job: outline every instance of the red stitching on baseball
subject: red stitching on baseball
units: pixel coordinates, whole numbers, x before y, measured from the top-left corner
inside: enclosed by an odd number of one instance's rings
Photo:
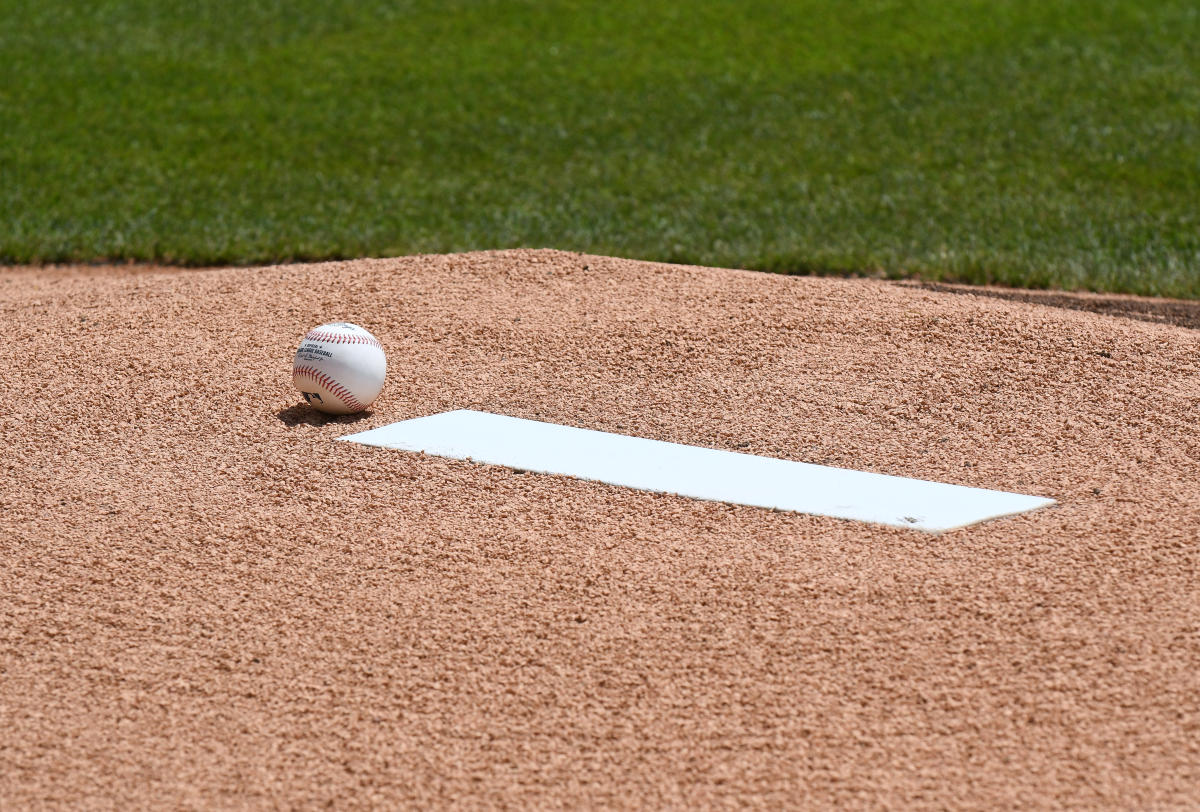
[[[353,411],[361,411],[366,408],[342,385],[324,373],[314,368],[303,366],[293,368],[293,378],[300,377],[307,377],[325,388],[341,400],[345,406]]]
[[[338,344],[365,344],[382,350],[383,348],[379,341],[371,337],[351,334],[349,335],[324,331],[313,329],[306,334],[304,340],[324,342]]]

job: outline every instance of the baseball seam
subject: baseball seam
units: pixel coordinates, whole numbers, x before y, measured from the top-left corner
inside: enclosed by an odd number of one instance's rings
[[[293,368],[293,381],[298,377],[311,379],[341,400],[345,406],[353,411],[361,411],[365,408],[350,392],[347,388],[328,375],[314,368],[305,366],[299,366]]]
[[[383,350],[382,345],[373,337],[357,335],[346,335],[313,329],[305,335],[304,340],[313,341],[319,341],[336,344],[359,344],[371,346]]]

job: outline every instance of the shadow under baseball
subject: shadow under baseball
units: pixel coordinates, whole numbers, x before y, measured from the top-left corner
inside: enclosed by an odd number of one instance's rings
[[[290,427],[301,425],[321,426],[332,423],[339,424],[352,424],[369,417],[373,412],[367,411],[346,415],[331,415],[320,412],[305,403],[300,403],[280,410],[276,415],[281,422]]]

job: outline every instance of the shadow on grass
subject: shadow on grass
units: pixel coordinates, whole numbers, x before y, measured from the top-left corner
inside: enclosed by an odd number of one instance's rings
[[[309,405],[301,403],[288,407],[277,412],[277,416],[281,422],[290,427],[301,425],[322,426],[328,424],[350,424],[358,422],[371,416],[372,412],[366,411],[348,415],[333,415],[325,414],[314,409]]]
[[[965,285],[928,282],[902,283],[933,291],[982,296],[1090,312],[1200,330],[1200,300],[1162,299],[1124,295],[1035,290],[1022,290],[976,287]]]

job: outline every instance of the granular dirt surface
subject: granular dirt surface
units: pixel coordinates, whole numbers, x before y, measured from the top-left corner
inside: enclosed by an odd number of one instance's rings
[[[245,269],[11,269],[0,274],[4,332],[0,565],[0,807],[464,806],[682,808],[719,806],[1196,807],[1200,791],[1200,332],[1177,326],[867,280],[804,278],[645,263],[549,251],[516,251]],[[1058,506],[939,535],[673,497],[332,441],[348,433],[460,407],[653,438],[1052,497]],[[344,319],[371,329],[390,352],[389,382],[372,413],[329,420],[308,410],[290,384],[290,358],[306,329]]]
[[[1069,292],[1050,290],[1025,290],[997,287],[912,281],[899,283],[942,292],[951,292],[974,296],[991,297],[1112,315],[1196,329],[1200,329],[1200,300],[1184,300],[1161,298],[1152,298],[1119,294],[1104,294],[1085,292]]]

